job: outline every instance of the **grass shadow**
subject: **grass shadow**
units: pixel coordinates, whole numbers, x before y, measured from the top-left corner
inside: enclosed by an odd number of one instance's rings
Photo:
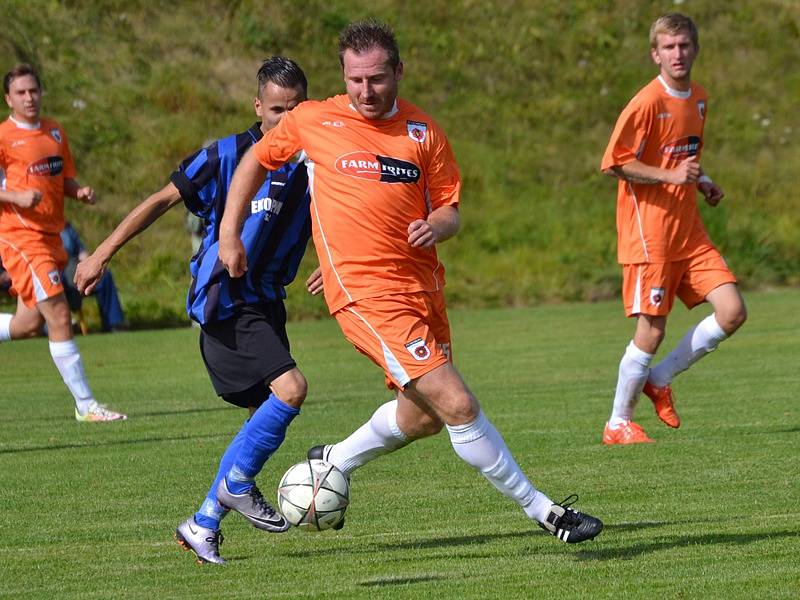
[[[150,437],[142,439],[102,441],[97,441],[89,443],[77,442],[69,443],[53,444],[16,448],[0,449],[0,455],[44,451],[118,446],[145,444],[173,441],[185,441],[192,440],[213,439],[224,437],[224,435],[218,434],[207,434],[203,435],[183,436],[172,436]]]
[[[800,537],[800,531],[779,531],[777,532],[764,532],[744,534],[711,533],[694,536],[689,535],[664,537],[660,539],[634,544],[625,548],[620,546],[581,550],[575,555],[576,559],[587,561],[628,560],[659,551],[689,546],[726,545],[743,545],[775,538]]]

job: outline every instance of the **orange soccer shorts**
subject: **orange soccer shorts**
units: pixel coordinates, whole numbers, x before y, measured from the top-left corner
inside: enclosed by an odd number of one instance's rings
[[[690,309],[704,302],[708,293],[726,283],[736,283],[736,279],[719,253],[715,248],[711,247],[699,254],[687,259],[665,263],[623,264],[623,299],[626,315],[630,317],[640,314],[655,316],[667,316],[671,310],[676,296]]]
[[[337,311],[334,316],[346,338],[358,350],[384,370],[387,387],[402,389],[411,381],[451,360],[450,343],[450,332],[443,291],[430,293],[418,292],[406,294],[396,294],[358,300]]]
[[[59,234],[45,234],[9,235],[3,232],[0,236],[0,258],[11,280],[11,294],[19,297],[27,307],[34,308],[37,303],[56,296],[64,292],[60,274],[67,263],[67,257]]]

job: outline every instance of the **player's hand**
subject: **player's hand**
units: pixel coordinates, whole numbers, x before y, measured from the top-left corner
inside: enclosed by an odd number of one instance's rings
[[[690,156],[685,159],[674,169],[670,170],[670,181],[668,182],[677,185],[683,185],[695,183],[700,175],[700,165],[696,156]]]
[[[321,273],[321,269],[319,267],[313,271],[306,281],[306,285],[308,292],[312,295],[317,295],[323,291],[323,282]]]
[[[42,200],[43,196],[40,191],[30,189],[16,192],[15,204],[22,208],[33,208]]]
[[[87,296],[91,294],[105,273],[106,266],[93,254],[81,261],[77,265],[74,280],[76,287],[80,293]]]
[[[97,199],[96,194],[92,187],[88,186],[84,186],[76,189],[76,199],[86,204],[93,205],[96,203]]]
[[[408,242],[410,246],[417,248],[430,248],[434,246],[438,240],[438,232],[428,221],[419,219],[412,222],[408,227]]]
[[[716,207],[723,198],[724,197],[724,193],[720,187],[716,183],[706,181],[698,184],[698,189],[703,195],[707,203],[712,207]]]
[[[224,243],[220,239],[218,255],[220,260],[223,264],[232,278],[242,277],[247,270],[247,258],[242,241],[239,237],[235,237],[232,242]]]

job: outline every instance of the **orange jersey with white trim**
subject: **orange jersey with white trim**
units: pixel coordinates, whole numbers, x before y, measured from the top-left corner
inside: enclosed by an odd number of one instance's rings
[[[265,135],[254,147],[255,156],[264,167],[273,171],[301,150],[308,169],[313,236],[322,271],[326,300],[331,313],[357,300],[389,294],[438,291],[444,284],[444,269],[434,249],[413,248],[408,243],[408,225],[418,219],[425,219],[436,208],[459,205],[460,174],[445,134],[431,118],[410,103],[398,99],[396,112],[385,119],[367,121],[353,109],[346,94],[323,101],[306,101],[284,116],[279,125]]]
[[[690,155],[700,157],[703,144],[703,133],[707,104],[707,93],[699,86],[693,83],[687,93],[670,90],[658,76],[635,95],[620,115],[602,160],[601,169],[604,170],[636,160],[648,165],[671,170]],[[696,185],[646,184],[628,182],[620,179],[618,183],[617,209],[618,259],[621,264],[662,263],[686,259],[713,246],[705,230],[697,204]]]
[[[0,202],[0,233],[10,233],[15,231],[38,232],[57,234],[64,228],[64,179],[76,177],[76,171],[65,132],[55,120],[42,119],[37,128],[29,128],[9,118],[0,123],[0,166],[5,176],[4,189],[11,191],[21,191],[29,189],[39,190],[44,197],[34,208],[22,208],[6,202]]]

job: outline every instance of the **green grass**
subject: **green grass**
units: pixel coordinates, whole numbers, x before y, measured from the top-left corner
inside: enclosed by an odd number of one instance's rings
[[[684,10],[699,23],[701,50],[693,75],[710,93],[703,166],[728,194],[719,209],[702,209],[711,234],[746,289],[800,284],[800,198],[796,186],[800,155],[796,104],[800,93],[800,3],[795,0],[693,1],[680,4],[662,0],[509,0],[489,3],[470,0],[429,0],[424,3],[389,0],[270,0],[153,2],[146,0],[71,2],[51,0],[5,0],[0,6],[0,54],[3,66],[25,59],[40,65],[46,88],[44,112],[61,120],[68,132],[82,182],[94,184],[102,200],[91,210],[68,201],[66,209],[90,247],[95,247],[134,205],[165,184],[180,160],[209,139],[245,129],[254,120],[251,102],[259,59],[278,52],[295,58],[308,73],[311,97],[323,98],[344,90],[335,49],[338,31],[349,21],[374,15],[394,25],[406,67],[400,95],[427,110],[448,132],[463,175],[463,230],[440,249],[450,273],[450,298],[453,305],[477,307],[534,305],[544,301],[573,301],[617,298],[621,281],[616,263],[614,214],[615,182],[599,173],[599,164],[615,121],[626,102],[656,74],[649,58],[647,36],[651,22],[665,10]],[[111,266],[133,325],[186,322],[183,305],[188,279],[189,242],[179,207],[122,251]],[[320,304],[301,298],[294,315],[319,316],[325,313]],[[316,260],[310,251],[300,273],[310,273]]]
[[[294,530],[282,536],[259,533],[234,514],[224,522],[226,567],[199,566],[171,540],[174,527],[197,508],[213,475],[217,460],[244,415],[214,398],[196,348],[196,329],[89,336],[79,341],[95,395],[131,415],[129,422],[97,426],[76,423],[71,417],[71,403],[50,361],[44,339],[0,345],[4,390],[0,404],[0,532],[0,597],[9,598],[476,598],[797,598],[800,588],[799,555],[800,473],[797,458],[800,412],[797,406],[797,341],[800,330],[800,292],[748,293],[750,320],[735,337],[677,381],[676,390],[684,424],[677,432],[661,426],[644,402],[637,419],[658,442],[649,446],[604,448],[598,441],[610,407],[618,361],[632,330],[618,303],[559,305],[534,308],[452,311],[456,362],[532,481],[557,500],[577,491],[580,507],[604,519],[607,529],[593,542],[568,547],[530,525],[518,508],[457,459],[443,434],[373,462],[355,475],[346,529],[314,535]],[[311,385],[304,411],[258,481],[270,497],[281,474],[315,442],[338,440],[360,424],[387,395],[379,371],[345,343],[331,319],[290,325],[294,351]],[[665,349],[706,311],[675,310]]]

